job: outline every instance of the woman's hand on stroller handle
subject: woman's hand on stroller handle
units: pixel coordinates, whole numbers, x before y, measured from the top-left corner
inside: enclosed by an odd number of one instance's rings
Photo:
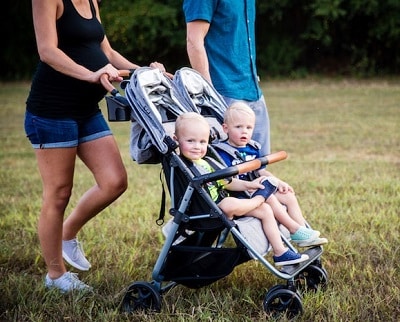
[[[114,96],[115,96],[119,93],[118,91],[110,81],[109,79],[109,75],[106,73],[105,73],[100,76],[100,81],[103,87]],[[124,77],[128,77],[130,74],[130,70],[119,70],[119,76]]]

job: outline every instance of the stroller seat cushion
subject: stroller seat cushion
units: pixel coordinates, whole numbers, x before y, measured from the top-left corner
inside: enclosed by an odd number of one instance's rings
[[[236,219],[235,222],[243,236],[256,251],[263,256],[267,254],[270,248],[270,245],[268,241],[262,228],[261,222],[259,219],[252,217],[241,217],[243,218]],[[250,257],[251,255],[254,259],[254,255],[249,251]]]

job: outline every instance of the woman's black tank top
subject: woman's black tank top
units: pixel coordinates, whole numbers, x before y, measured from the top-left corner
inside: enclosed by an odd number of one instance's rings
[[[38,116],[52,118],[66,118],[81,119],[91,116],[99,110],[98,103],[104,96],[107,91],[99,84],[93,84],[70,77],[55,70],[47,64],[40,61],[32,81],[31,90],[27,100],[27,110],[33,114]],[[105,35],[103,27],[97,19],[95,9],[92,0],[88,0],[90,4],[92,14],[92,18],[88,19],[83,17],[78,13],[70,0],[63,0],[64,8],[62,16],[57,20],[56,24],[58,37],[59,47],[64,52],[77,63],[84,66],[94,72],[109,63],[107,58],[101,49],[100,45]]]

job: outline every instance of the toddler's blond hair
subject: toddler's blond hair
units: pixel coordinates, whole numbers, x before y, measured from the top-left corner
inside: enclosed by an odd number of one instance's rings
[[[249,116],[252,116],[255,120],[255,114],[253,110],[246,103],[239,101],[237,101],[228,107],[224,114],[224,123],[228,123],[233,120],[236,116],[246,114]]]
[[[186,121],[196,122],[194,121],[199,122],[203,125],[209,129],[209,125],[207,121],[202,115],[195,112],[187,112],[178,116],[176,121],[175,124],[175,135],[178,136],[180,131],[187,126],[191,126],[189,125],[191,124]]]

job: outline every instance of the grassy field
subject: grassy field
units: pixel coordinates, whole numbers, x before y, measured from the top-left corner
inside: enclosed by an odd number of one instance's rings
[[[303,294],[304,313],[297,321],[394,321],[400,319],[400,220],[400,80],[371,80],[367,81],[316,79],[296,81],[272,81],[263,86],[270,113],[273,151],[286,150],[289,156],[287,160],[271,165],[270,170],[295,187],[303,210],[309,222],[330,240],[322,257],[323,265],[330,277],[327,290]],[[231,275],[209,286],[196,290],[178,286],[164,295],[161,313],[125,315],[118,308],[124,289],[133,281],[150,281],[152,269],[163,243],[160,227],[156,225],[161,199],[160,169],[158,165],[136,165],[129,157],[129,123],[111,123],[129,174],[129,189],[122,197],[88,224],[79,235],[92,266],[90,271],[78,276],[97,290],[90,296],[61,295],[56,292],[46,292],[43,285],[45,266],[40,252],[36,229],[41,202],[41,184],[33,151],[24,135],[23,124],[24,104],[29,88],[28,84],[4,84],[0,85],[0,161],[0,321],[265,321],[262,302],[267,290],[281,281],[256,261],[251,261],[237,267]],[[77,202],[77,197],[93,184],[92,178],[82,163],[78,161],[71,207]]]

